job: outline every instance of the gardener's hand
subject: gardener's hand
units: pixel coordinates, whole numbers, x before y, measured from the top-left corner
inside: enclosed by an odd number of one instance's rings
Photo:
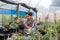
[[[24,20],[20,19],[22,20],[18,20],[21,22],[18,23],[24,24]]]

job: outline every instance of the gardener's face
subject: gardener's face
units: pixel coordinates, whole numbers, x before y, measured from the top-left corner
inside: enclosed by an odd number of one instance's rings
[[[26,18],[29,19],[31,19],[31,16],[27,14],[26,13]]]

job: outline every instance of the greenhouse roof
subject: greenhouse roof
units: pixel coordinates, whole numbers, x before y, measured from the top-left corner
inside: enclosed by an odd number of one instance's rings
[[[38,1],[34,0],[5,0],[13,3],[18,3],[16,4],[21,3],[23,3],[29,6],[30,7],[35,8],[39,11],[44,11],[48,9],[52,7],[54,7],[55,10],[55,7],[60,7],[60,0],[36,0]],[[0,1],[0,8],[9,9],[11,9],[16,10],[16,5],[14,5],[6,3]],[[19,10],[26,11],[30,10],[20,5]],[[51,10],[52,9],[50,9],[50,10]]]

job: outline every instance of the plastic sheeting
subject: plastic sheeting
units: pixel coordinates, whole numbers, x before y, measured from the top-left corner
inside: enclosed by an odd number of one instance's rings
[[[54,5],[58,5],[58,8],[60,4],[60,1],[59,0],[6,0],[11,2],[14,2],[14,3],[25,3],[27,5],[31,7],[33,7],[36,8],[39,11],[41,12],[41,11],[44,11],[45,10],[46,11],[46,8],[48,10],[49,9],[50,12],[51,10],[54,11],[54,10],[52,10],[53,8],[52,8],[52,5],[54,7],[55,10],[55,6]],[[16,9],[16,5],[7,4],[7,5],[2,6],[0,8],[4,8],[4,9],[14,9],[15,10]],[[28,11],[28,9],[22,6],[20,6],[19,10],[22,10],[22,11]],[[0,5],[6,4],[6,3],[4,3],[0,1]],[[59,9],[59,8],[58,9]]]
[[[50,6],[52,0],[6,0],[8,1],[16,3],[23,3],[31,7],[38,9],[42,6],[42,7],[46,7],[45,8]],[[7,6],[12,6],[12,8],[15,8],[16,4],[15,6],[9,5],[8,4],[3,7]],[[9,7],[5,7],[7,8]],[[21,9],[21,8],[20,7],[20,9]],[[23,9],[24,9],[24,8],[23,7]]]

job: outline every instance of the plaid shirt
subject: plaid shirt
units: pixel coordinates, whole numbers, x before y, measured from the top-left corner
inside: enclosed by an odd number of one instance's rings
[[[25,24],[29,25],[28,26],[33,28],[37,26],[37,23],[32,19],[30,20],[25,20]]]

